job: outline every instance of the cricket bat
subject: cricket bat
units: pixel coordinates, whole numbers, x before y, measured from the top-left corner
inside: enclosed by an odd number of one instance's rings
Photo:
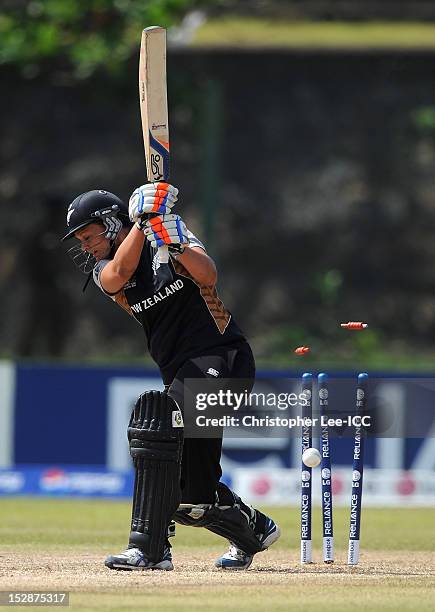
[[[158,26],[152,26],[144,29],[142,33],[139,66],[139,96],[145,156],[147,177],[150,182],[169,181],[169,135],[166,74],[166,30]],[[159,246],[159,263],[168,263],[168,246]]]

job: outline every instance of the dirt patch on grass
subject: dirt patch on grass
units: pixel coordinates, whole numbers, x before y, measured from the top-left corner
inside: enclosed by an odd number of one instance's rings
[[[135,590],[153,590],[166,585],[172,587],[230,585],[248,586],[289,584],[289,582],[340,583],[348,582],[383,581],[424,579],[435,584],[435,554],[428,552],[367,552],[362,554],[360,566],[354,567],[346,566],[344,556],[331,566],[319,562],[301,568],[296,554],[269,551],[257,556],[250,570],[243,572],[223,572],[213,567],[213,554],[207,551],[196,552],[174,551],[175,570],[171,572],[157,571],[118,572],[105,568],[103,555],[92,553],[79,553],[75,551],[68,554],[48,554],[8,553],[0,555],[0,578],[2,590],[38,590],[100,591],[104,592],[127,589],[130,593]]]

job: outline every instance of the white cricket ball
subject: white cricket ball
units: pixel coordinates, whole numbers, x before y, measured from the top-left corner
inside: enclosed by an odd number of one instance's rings
[[[304,464],[308,467],[312,468],[316,467],[320,464],[321,460],[321,456],[319,451],[314,448],[307,448],[302,455],[302,460]]]

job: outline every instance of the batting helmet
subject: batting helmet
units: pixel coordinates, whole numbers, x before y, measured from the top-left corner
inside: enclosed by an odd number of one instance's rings
[[[123,225],[127,226],[131,225],[128,213],[128,208],[119,197],[105,190],[92,190],[79,195],[71,203],[68,208],[67,215],[67,234],[61,239],[63,241],[73,237],[74,233],[87,225],[97,222],[103,222],[106,217],[114,217],[119,218]]]

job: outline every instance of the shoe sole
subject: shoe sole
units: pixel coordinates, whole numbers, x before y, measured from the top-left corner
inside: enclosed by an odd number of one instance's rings
[[[124,564],[108,563],[106,561],[105,566],[111,569],[119,571],[138,571],[155,570],[172,571],[174,568],[172,562],[168,561],[164,561],[154,566],[149,567],[141,566],[129,566]]]
[[[248,564],[245,564],[247,565],[236,567],[238,566],[229,566],[219,565],[215,564],[216,567],[224,571],[245,571],[251,566],[253,558]]]

